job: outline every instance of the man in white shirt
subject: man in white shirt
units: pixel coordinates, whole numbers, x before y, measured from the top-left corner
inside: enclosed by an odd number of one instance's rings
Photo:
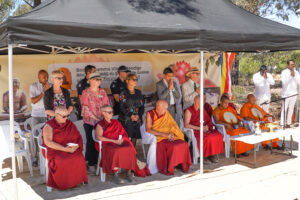
[[[159,99],[167,101],[168,105],[168,110],[169,112],[177,123],[179,126],[180,124],[180,120],[182,116],[182,111],[178,102],[181,102],[178,100],[180,97],[179,86],[177,86],[176,82],[173,81],[173,78],[174,74],[171,68],[169,67],[168,67],[163,70],[164,77],[163,79],[156,83],[156,87],[157,93]]]
[[[269,73],[267,73],[267,68],[264,64],[260,67],[260,71],[253,75],[253,80],[255,87],[255,95],[257,104],[261,107],[268,113],[269,111],[269,103],[271,99],[270,86],[275,84],[275,82],[271,74]]]
[[[40,70],[38,74],[38,81],[34,83],[30,86],[30,95],[32,106],[32,111],[31,115],[33,119],[32,122],[32,124],[33,126],[39,123],[43,123],[46,122],[46,115],[43,101],[44,93],[46,90],[50,88],[50,85],[48,81],[48,73],[44,70]]]
[[[286,125],[287,128],[289,128],[292,122],[292,117],[295,105],[295,103],[297,99],[297,93],[298,93],[297,89],[297,85],[300,85],[300,77],[299,73],[295,70],[295,64],[294,60],[288,60],[287,63],[287,69],[283,70],[281,74],[282,84],[283,89],[282,90],[282,97],[285,98],[285,102],[284,99],[282,105],[281,118],[280,125]]]
[[[200,88],[198,83],[197,83],[199,80],[200,71],[197,67],[193,67],[189,69],[189,70],[186,74],[186,75],[190,79],[183,84],[182,85],[183,106],[183,111],[192,105],[193,105],[195,97],[200,94]]]

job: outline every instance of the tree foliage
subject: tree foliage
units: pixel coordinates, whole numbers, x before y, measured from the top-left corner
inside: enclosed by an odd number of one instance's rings
[[[300,67],[300,50],[296,50],[298,51],[281,51],[277,52],[261,53],[240,53],[238,57],[239,61],[240,72],[242,76],[251,77],[254,73],[258,72],[261,65],[265,65],[269,67],[269,71],[275,73],[280,73],[287,65],[287,60],[292,59],[296,60],[295,61],[296,67]]]
[[[263,17],[270,15],[276,15],[277,17],[287,21],[288,19],[289,21],[289,15],[294,14],[299,15],[300,15],[299,13],[297,14],[296,12],[300,7],[300,1],[298,0],[230,0],[234,3],[240,7],[247,10],[252,13]]]
[[[8,17],[10,10],[14,8],[15,7],[15,3],[14,0],[0,0],[0,23],[2,22]]]

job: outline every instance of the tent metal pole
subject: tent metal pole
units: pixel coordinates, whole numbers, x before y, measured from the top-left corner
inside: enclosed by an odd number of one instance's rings
[[[201,61],[200,78],[200,153],[200,174],[203,174],[203,125],[204,121],[203,116],[203,107],[204,109],[203,100],[203,94],[204,88],[203,90],[204,84],[204,77],[203,79],[204,73],[204,53],[205,52],[201,51]]]
[[[18,190],[16,174],[16,162],[15,157],[16,159],[15,146],[14,126],[14,112],[13,93],[13,45],[9,44],[11,45],[8,45],[8,66],[9,70],[8,70],[9,90],[9,111],[10,127],[10,131],[12,150],[12,166],[13,180],[14,186],[13,191],[14,199],[18,200]]]

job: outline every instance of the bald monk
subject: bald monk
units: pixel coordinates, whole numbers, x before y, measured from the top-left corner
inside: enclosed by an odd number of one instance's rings
[[[75,187],[82,182],[87,183],[88,179],[85,161],[84,157],[82,153],[83,149],[83,143],[82,138],[79,132],[74,124],[68,119],[69,113],[65,107],[60,106],[55,109],[54,113],[54,118],[48,121],[45,125],[43,129],[43,144],[47,149],[47,155],[49,172],[48,177],[47,186],[53,188],[63,190]]]
[[[214,119],[217,124],[222,124],[225,126],[226,132],[228,135],[232,136],[249,133],[249,130],[243,127],[242,128],[241,118],[232,107],[229,106],[229,98],[226,96],[222,96],[220,104],[214,111],[213,114]],[[246,152],[254,148],[254,145],[248,144],[241,142],[237,141],[236,144],[236,148],[237,146],[236,152],[238,157],[244,156],[248,156],[250,155]],[[230,123],[225,120],[224,115],[226,112],[232,113],[235,118],[237,119],[236,123]],[[233,141],[231,141],[231,143],[233,151],[235,151],[235,146]]]
[[[160,173],[167,175],[174,175],[174,167],[181,165],[182,172],[188,172],[189,168],[192,164],[189,150],[188,143],[184,141],[184,135],[181,131],[177,124],[168,111],[168,103],[164,100],[158,100],[156,104],[156,108],[148,112],[146,118],[146,131],[151,134],[155,135],[157,139],[157,144],[156,155],[157,167]]]
[[[203,149],[204,163],[209,165],[209,161],[213,163],[217,163],[219,161],[218,160],[215,155],[223,153],[224,150],[223,145],[223,136],[216,130],[214,130],[211,118],[205,109],[203,111],[204,122],[203,127]],[[199,95],[194,98],[194,104],[185,110],[184,117],[184,124],[186,128],[190,128],[194,130],[194,134],[197,140],[198,148],[200,152],[200,97]]]
[[[254,125],[257,121],[259,122],[270,123],[269,118],[272,118],[272,121],[274,121],[275,117],[265,112],[261,107],[256,104],[256,98],[253,94],[249,94],[247,97],[247,101],[242,107],[240,111],[240,116],[244,119],[248,121],[253,121],[254,123]],[[279,139],[277,138],[273,140],[272,147],[277,149],[281,149],[277,143],[277,142]],[[260,119],[260,116],[256,116],[254,115],[252,109],[254,108],[260,111],[262,115]],[[262,123],[260,123],[260,127],[262,131],[269,131],[269,128],[267,127]],[[266,145],[272,141],[269,141],[271,140],[262,142],[263,147],[267,149],[270,148]]]
[[[232,94],[225,92],[224,92],[221,97],[222,98],[224,96],[228,97],[229,101],[228,106],[232,107],[235,111],[237,114],[237,110],[235,106],[231,101],[230,103],[231,95]],[[218,107],[220,105],[219,103]]]

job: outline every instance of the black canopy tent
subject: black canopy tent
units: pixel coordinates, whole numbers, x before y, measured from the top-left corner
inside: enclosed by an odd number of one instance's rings
[[[300,30],[256,16],[234,5],[228,0],[154,0],[150,1],[144,0],[49,0],[39,6],[28,13],[18,17],[9,17],[7,21],[0,26],[0,47],[5,47],[9,44],[23,44],[47,51],[46,45],[111,49],[176,50],[195,50],[216,51],[240,51],[244,52],[262,50],[289,50],[300,49]]]
[[[201,82],[203,83],[203,51],[241,51],[245,52],[291,50],[300,49],[300,30],[256,16],[234,5],[228,0],[109,0],[48,0],[30,12],[21,16],[8,18],[0,27],[0,54],[8,54],[9,66],[9,91],[12,91],[12,82],[13,66],[12,62],[13,50],[18,54],[39,53],[52,53],[54,48],[74,53],[79,52],[95,52],[101,50],[123,49],[128,50],[164,50],[201,51]],[[13,94],[9,92],[11,135],[11,141],[14,147],[13,112]],[[200,172],[203,173],[203,158],[202,151],[200,151]],[[13,176],[16,182],[16,171],[14,158],[13,162]],[[201,112],[201,130],[203,130],[203,116]],[[200,148],[203,149],[203,143],[201,139]],[[203,91],[203,84],[201,84],[201,91]],[[201,105],[203,97],[201,94]],[[15,155],[13,147],[13,158]]]

